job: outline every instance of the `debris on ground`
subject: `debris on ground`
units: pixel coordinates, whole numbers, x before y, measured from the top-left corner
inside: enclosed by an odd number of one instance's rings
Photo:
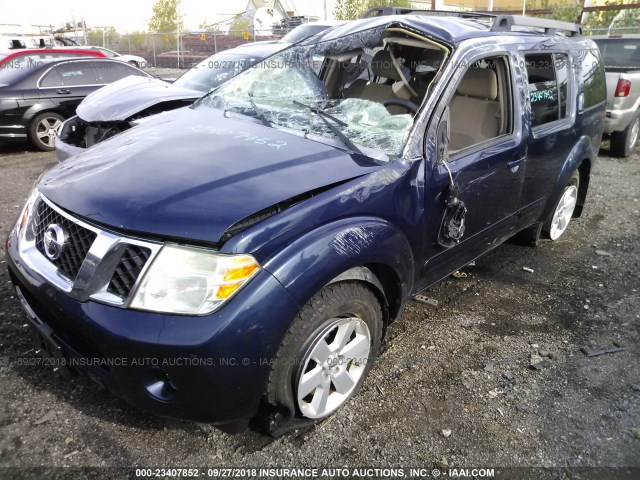
[[[595,254],[601,256],[611,256],[613,255],[609,252],[602,250],[595,250]]]
[[[468,274],[464,272],[458,271],[457,271],[453,273],[452,276],[457,279],[466,278],[468,277]]]
[[[42,417],[34,422],[35,425],[43,424],[44,423],[53,420],[56,416],[56,412],[52,410],[50,410]]]
[[[435,299],[421,294],[419,294],[414,297],[414,300],[420,303],[435,307],[437,307],[439,302]]]
[[[532,354],[530,357],[530,361],[529,365],[531,369],[540,370],[544,368],[550,364],[549,360],[541,356],[536,354]]]
[[[525,267],[522,268],[522,270],[527,272],[530,273],[534,273],[534,269],[530,268],[525,266]]]
[[[447,438],[451,436],[452,432],[452,430],[450,429],[444,429],[440,432],[443,437]]]
[[[632,428],[631,430],[634,435],[637,439],[640,439],[640,428]]]
[[[584,347],[581,347],[580,350],[585,356],[589,357],[593,357],[603,355],[605,354],[616,353],[624,351],[624,348],[613,348],[597,350],[590,350]]]

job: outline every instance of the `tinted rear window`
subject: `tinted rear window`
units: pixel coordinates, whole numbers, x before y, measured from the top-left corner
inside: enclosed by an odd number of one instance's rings
[[[608,67],[621,68],[640,69],[640,39],[601,39],[595,40],[602,54],[605,66]]]
[[[602,60],[597,50],[585,50],[583,54],[584,56],[581,63],[581,69],[580,74],[583,85],[584,93],[584,108],[589,108],[606,100],[606,80]]]
[[[95,63],[102,81],[100,83],[108,84],[132,75],[137,76],[146,76],[143,72],[134,68],[127,64],[119,61],[96,61]]]

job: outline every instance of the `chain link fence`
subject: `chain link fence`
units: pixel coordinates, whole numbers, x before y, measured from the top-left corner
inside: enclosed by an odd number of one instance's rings
[[[242,45],[258,42],[275,42],[281,39],[289,30],[285,29],[271,30],[265,31],[251,31],[231,30],[227,32],[203,31],[184,33],[143,33],[96,35],[87,35],[88,45],[108,48],[122,54],[136,55],[145,58],[148,66],[158,68],[174,68],[189,69],[213,54]]]

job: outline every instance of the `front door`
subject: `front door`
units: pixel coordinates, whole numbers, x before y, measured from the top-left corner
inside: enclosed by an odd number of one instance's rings
[[[522,186],[526,149],[522,136],[522,119],[512,79],[511,60],[506,54],[475,59],[463,66],[451,82],[457,82],[435,113],[444,112],[444,119],[448,119],[448,151],[443,159],[427,158],[426,199],[428,217],[426,255],[421,287],[427,287],[443,278],[483,253],[492,249],[514,233]],[[443,139],[427,138],[427,144],[439,144]],[[434,129],[430,127],[428,135],[434,135]],[[435,136],[443,134],[440,127]]]

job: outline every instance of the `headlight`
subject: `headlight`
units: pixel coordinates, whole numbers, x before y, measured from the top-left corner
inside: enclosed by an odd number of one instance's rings
[[[19,235],[27,226],[29,218],[31,218],[33,211],[34,206],[39,194],[38,193],[37,189],[34,189],[30,195],[15,225],[16,234]]]
[[[204,315],[214,311],[230,298],[258,273],[261,267],[251,255],[240,254],[236,255],[225,255],[207,249],[174,245],[165,245],[145,274],[136,292],[130,307],[136,309],[167,313]]]

